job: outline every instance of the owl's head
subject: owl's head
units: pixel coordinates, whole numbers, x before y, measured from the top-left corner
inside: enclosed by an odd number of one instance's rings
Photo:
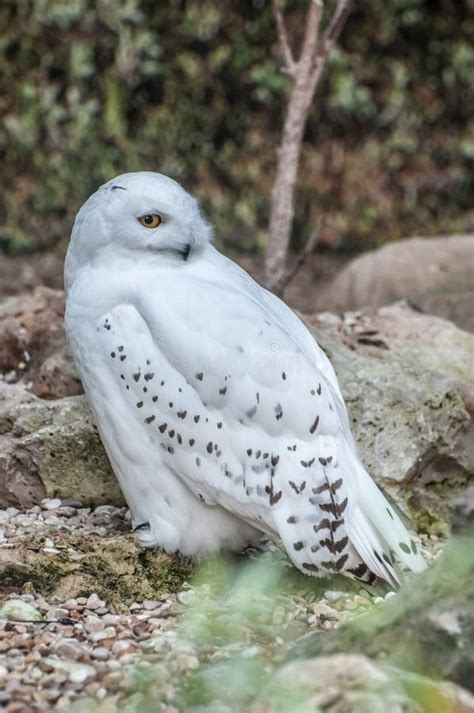
[[[193,251],[197,251],[212,240],[212,229],[201,213],[198,202],[175,181],[161,174],[150,172],[125,173],[103,184],[84,204],[76,216],[67,257],[66,274],[95,259],[100,255],[106,257],[110,250],[114,254],[160,254],[172,259],[186,261]]]

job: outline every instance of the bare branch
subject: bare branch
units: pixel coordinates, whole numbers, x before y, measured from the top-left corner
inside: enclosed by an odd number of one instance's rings
[[[290,46],[281,6],[279,0],[272,0],[273,8],[280,48],[293,81],[290,89],[281,138],[277,152],[277,163],[275,179],[272,187],[268,238],[265,260],[265,284],[271,290],[277,290],[280,294],[294,277],[306,259],[307,252],[303,252],[296,261],[296,265],[289,274],[286,267],[294,213],[294,194],[305,126],[317,88],[329,55],[335,44],[351,7],[352,0],[339,0],[325,32],[320,39],[324,5],[324,0],[309,0],[305,20],[304,34],[298,60],[295,62]],[[307,249],[311,250],[317,238],[317,234],[308,241]]]
[[[298,255],[293,265],[287,269],[278,282],[273,286],[273,290],[276,294],[281,296],[289,285],[299,272],[318,243],[322,232],[326,224],[325,217],[322,217],[315,229]]]
[[[296,65],[289,42],[286,26],[279,0],[272,0],[272,8],[277,30],[278,41],[281,53],[285,62],[284,69],[287,74],[292,75],[294,74]]]
[[[323,70],[329,56],[337,40],[351,10],[352,0],[339,0],[336,8],[330,20],[323,37],[320,50],[315,58],[314,65],[314,72],[318,75],[316,85]]]
[[[338,4],[331,18],[327,29],[324,35],[323,42],[324,43],[330,42],[332,47],[336,42],[351,10],[352,0],[339,0]]]
[[[323,11],[323,4],[322,0],[310,0],[309,6],[306,14],[305,25],[305,30],[300,57],[297,64],[297,70],[304,70],[299,72],[301,79],[305,78],[305,70],[310,70],[316,50],[319,33],[319,28]]]

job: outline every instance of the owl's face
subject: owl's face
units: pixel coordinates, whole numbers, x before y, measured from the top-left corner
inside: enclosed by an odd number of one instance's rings
[[[151,254],[163,255],[163,259],[186,260],[191,251],[209,242],[212,236],[212,229],[201,214],[197,201],[184,190],[178,183],[163,175],[151,172],[126,173],[109,181],[98,189],[86,202],[77,215],[71,237],[66,268],[66,278],[76,269],[100,256],[106,259],[108,254],[118,255],[133,254],[134,259]]]

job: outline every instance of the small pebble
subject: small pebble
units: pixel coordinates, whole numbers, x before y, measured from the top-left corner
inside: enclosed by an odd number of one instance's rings
[[[159,601],[155,600],[145,600],[143,603],[143,608],[148,611],[153,610],[159,607],[161,603]]]
[[[52,499],[44,499],[41,501],[41,505],[44,510],[51,510],[59,508],[61,505],[61,500],[56,498]]]
[[[177,598],[180,603],[184,605],[189,605],[196,601],[197,596],[195,590],[186,590],[178,593]]]
[[[344,592],[335,590],[327,590],[324,594],[324,598],[328,600],[330,602],[334,602],[341,599],[345,597],[346,595]]]
[[[104,661],[110,658],[110,652],[107,648],[103,647],[97,647],[93,649],[92,648],[91,655],[93,659]]]
[[[96,593],[92,593],[87,600],[85,605],[87,609],[92,610],[99,609],[97,608],[102,607],[106,604],[105,603],[104,601],[100,599]]]
[[[69,610],[63,608],[55,607],[51,607],[44,618],[48,621],[60,621],[64,619],[69,617]]]
[[[104,630],[104,624],[101,619],[97,616],[93,615],[87,615],[84,621],[84,629],[89,633],[100,631]]]
[[[71,671],[69,675],[69,681],[79,684],[85,682],[86,680],[95,676],[95,670],[92,666],[86,665],[79,665]]]

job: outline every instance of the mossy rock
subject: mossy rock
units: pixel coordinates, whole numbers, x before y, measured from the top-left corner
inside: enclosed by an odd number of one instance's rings
[[[94,592],[114,606],[120,608],[132,602],[156,598],[179,589],[182,584],[192,573],[191,563],[178,556],[172,556],[160,551],[144,550],[137,545],[132,535],[116,535],[105,538],[90,534],[85,537],[83,533],[62,533],[61,551],[57,554],[43,552],[41,539],[33,535],[16,540],[14,548],[0,550],[0,580],[3,593],[20,590],[29,582],[40,595],[55,595],[67,598],[86,596]]]
[[[20,385],[6,389],[3,385],[4,393],[0,394],[0,507],[8,505],[26,507],[39,503],[42,498],[73,498],[87,505],[113,504],[124,505],[123,496],[99,437],[90,409],[84,396],[70,397],[53,401],[39,399],[25,392]]]
[[[419,529],[444,536],[448,534],[450,513],[455,496],[472,482],[474,473],[473,424],[471,415],[474,404],[474,373],[472,369],[472,356],[474,352],[474,336],[443,319],[417,313],[402,302],[383,309],[373,315],[371,324],[377,332],[377,340],[385,346],[362,346],[355,341],[347,344],[341,334],[328,329],[315,331],[315,336],[333,363],[349,413],[351,426],[363,463],[373,478],[397,503],[405,514],[414,519]]]
[[[325,636],[310,635],[293,650],[292,657],[303,658],[343,652],[360,653],[378,659],[387,660],[399,667],[433,677],[446,677],[473,691],[474,645],[474,529],[471,525],[451,540],[433,566],[404,585],[396,596],[379,605],[372,610],[355,618],[340,629]]]

